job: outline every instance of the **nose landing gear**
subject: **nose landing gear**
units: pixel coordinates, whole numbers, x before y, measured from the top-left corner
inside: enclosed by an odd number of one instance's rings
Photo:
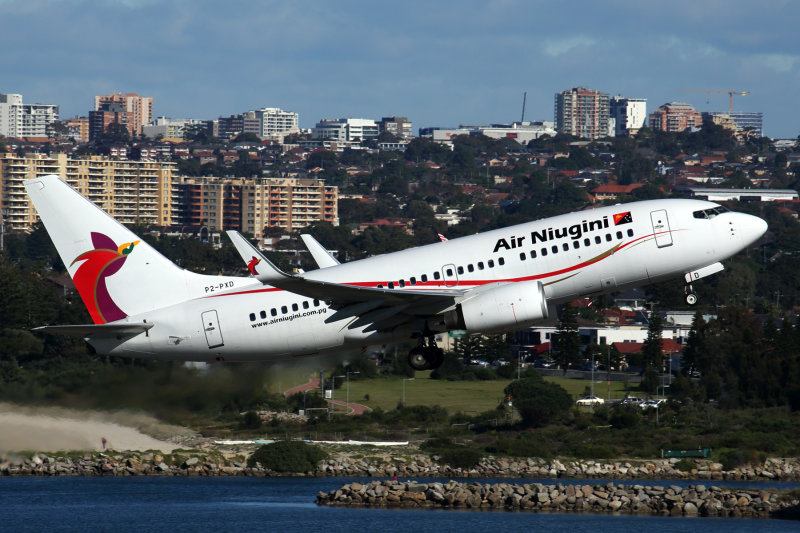
[[[427,343],[425,337],[421,337],[419,345],[411,349],[408,355],[408,361],[410,366],[415,370],[431,370],[439,367],[443,363],[444,353],[442,349],[436,346],[434,336],[427,336]]]
[[[698,300],[697,296],[693,289],[691,283],[685,287],[685,300],[688,305],[692,306],[696,304]]]

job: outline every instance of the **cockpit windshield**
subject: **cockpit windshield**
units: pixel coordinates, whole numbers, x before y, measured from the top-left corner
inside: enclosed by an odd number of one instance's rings
[[[730,211],[725,207],[720,205],[715,207],[697,211],[693,212],[693,217],[700,219],[710,219],[718,215]]]

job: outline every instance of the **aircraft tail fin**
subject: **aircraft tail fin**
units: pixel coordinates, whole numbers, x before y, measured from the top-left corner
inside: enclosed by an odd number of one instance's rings
[[[95,324],[103,324],[120,320],[132,315],[173,304],[186,299],[188,295],[188,278],[195,275],[178,267],[55,175],[50,175],[25,181],[24,185],[37,211]]]

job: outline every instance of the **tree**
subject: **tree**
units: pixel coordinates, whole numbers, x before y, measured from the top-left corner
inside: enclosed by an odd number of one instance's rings
[[[504,393],[509,397],[520,414],[524,426],[540,427],[558,418],[568,411],[572,405],[572,399],[568,392],[560,386],[554,383],[546,381],[536,374],[532,377],[528,377],[514,381],[504,389]]]
[[[662,347],[663,343],[662,335],[663,327],[661,316],[654,310],[652,310],[649,318],[648,329],[648,334],[642,349],[642,357],[643,363],[646,369],[652,369],[660,372],[664,355]]]
[[[577,313],[573,307],[568,303],[563,306],[561,316],[557,328],[554,349],[554,356],[555,360],[563,369],[565,374],[569,367],[579,362],[580,358],[580,347],[581,343],[578,328]]]

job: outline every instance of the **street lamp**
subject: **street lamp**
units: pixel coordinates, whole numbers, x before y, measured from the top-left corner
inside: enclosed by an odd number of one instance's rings
[[[403,381],[402,396],[402,405],[405,406],[405,387],[406,381],[412,381],[416,379],[414,378],[403,378],[402,381]]]
[[[345,375],[340,375],[336,376],[332,376],[331,379],[331,400],[329,414],[329,418],[331,413],[335,411],[335,401],[334,397],[335,385],[335,379],[345,377]]]
[[[349,399],[349,377],[352,373],[353,375],[357,374],[361,374],[360,373],[359,371],[347,371],[346,374],[346,407],[348,410],[348,414],[350,413],[349,408],[350,410]]]

